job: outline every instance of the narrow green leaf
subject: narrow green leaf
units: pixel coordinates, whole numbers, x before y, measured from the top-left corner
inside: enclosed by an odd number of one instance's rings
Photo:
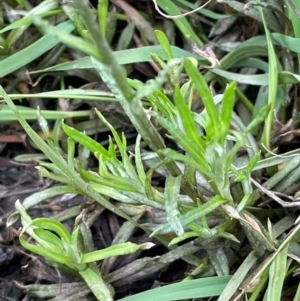
[[[147,46],[117,51],[113,52],[119,64],[129,64],[143,62],[147,62],[152,61],[151,53],[155,53],[160,57],[165,60],[167,59],[161,46],[159,45],[155,45],[151,46]],[[40,70],[35,71],[31,71],[30,74],[60,71],[74,70],[74,68],[79,69],[93,69],[94,65],[89,56],[72,61],[63,63]],[[170,46],[174,58],[190,57],[194,57],[198,60],[200,64],[204,64],[208,61],[201,57],[175,46]]]
[[[226,203],[228,201],[223,199],[219,196],[214,196],[211,200],[204,204],[181,215],[179,219],[182,226],[185,226],[208,214],[214,210],[216,208],[222,204]],[[168,233],[172,231],[172,228],[169,222],[159,227],[150,236],[154,236],[158,234],[163,234]]]
[[[108,1],[106,0],[100,0],[99,2],[98,0],[98,5],[97,9],[98,17],[99,27],[103,34],[104,36],[106,33],[106,23],[108,11]]]
[[[31,224],[40,228],[49,230],[55,233],[62,239],[67,242],[71,242],[71,236],[69,232],[64,225],[60,222],[56,220],[48,218],[37,218],[33,220]]]
[[[197,160],[189,157],[185,155],[179,154],[178,152],[171,149],[165,149],[165,150],[161,152],[167,157],[171,159],[180,161],[190,165],[195,168],[204,176],[216,182],[221,180],[221,178],[209,170],[206,169],[206,166],[203,166],[201,163],[203,162],[197,162]]]
[[[57,175],[52,172],[49,172],[48,169],[42,167],[42,166],[38,166],[36,167],[39,172],[39,175],[42,177],[46,178],[62,183],[67,184],[71,184],[71,182],[68,178],[63,175],[61,176]]]
[[[225,276],[230,274],[229,265],[228,260],[224,251],[223,248],[217,248],[215,249],[207,250],[207,253],[211,263],[213,265],[216,272],[218,276]]]
[[[269,81],[269,74],[257,74],[247,75],[239,73],[234,73],[216,68],[210,71],[214,73],[229,80],[238,82],[239,83],[252,85],[263,86],[268,85]],[[281,84],[286,84],[299,83],[300,81],[300,75],[285,71],[282,71],[277,73],[278,79],[278,83]]]
[[[213,97],[209,88],[205,80],[201,74],[191,60],[186,58],[184,60],[184,64],[186,71],[194,85],[200,96],[202,100],[206,110],[206,128],[205,128],[207,136],[209,140],[214,138],[218,133],[218,119],[219,121],[217,109],[214,103]]]
[[[68,150],[68,157],[67,162],[68,160],[68,164],[72,170],[73,168],[74,170],[74,164],[75,148],[75,144],[74,140],[70,137],[69,136],[67,140]]]
[[[79,272],[79,273],[86,283],[90,289],[99,301],[114,301],[112,292],[108,286],[102,278],[100,273],[95,271],[91,268],[87,268],[87,269],[80,271]]]
[[[67,186],[53,186],[55,187],[48,188],[38,192],[31,194],[30,196],[25,198],[22,204],[22,205],[26,210],[29,209],[43,201],[59,195],[71,193],[75,194],[78,192],[75,187]]]
[[[201,165],[201,170],[198,170],[205,174],[210,173],[210,169],[209,165],[206,161],[204,156],[200,149],[195,148],[195,144],[193,140],[184,133],[179,127],[180,126],[171,122],[165,118],[158,116],[158,120],[161,125],[168,131],[177,142],[181,144],[185,151],[189,153],[194,160],[200,165]]]
[[[225,287],[217,301],[221,301],[230,300],[230,299],[237,291],[239,287],[250,270],[258,259],[255,255],[254,252],[250,252],[249,254],[243,262],[239,267]]]
[[[39,57],[46,52],[51,49],[59,43],[59,39],[51,34],[48,34],[43,37],[34,43],[27,47],[15,53],[0,61],[0,77],[3,77],[13,72]],[[73,24],[68,21],[61,23],[54,28],[63,34],[71,32],[74,28]]]
[[[195,121],[194,121],[192,113],[184,99],[179,87],[179,84],[175,86],[174,94],[174,98],[175,104],[179,114],[177,121],[178,125],[182,124],[184,128],[185,133],[189,139],[190,138],[193,141],[194,147],[198,149],[198,148],[204,151],[206,147],[204,141],[200,135],[199,131],[197,129]]]
[[[171,49],[169,41],[166,35],[161,31],[157,30],[155,31],[156,35],[156,36],[159,42],[162,47],[165,54],[167,60],[169,60],[173,58],[172,49]]]
[[[39,125],[42,130],[46,140],[48,143],[49,145],[49,141],[51,141],[50,133],[47,120],[45,118],[41,113],[39,107],[37,109],[37,113],[38,121]]]
[[[33,231],[39,239],[39,241],[43,240],[47,242],[47,243],[56,247],[61,250],[62,253],[63,251],[63,244],[60,238],[56,235],[49,231],[45,230],[41,228],[35,228],[37,229],[33,229]]]
[[[269,273],[269,280],[268,287],[266,295],[266,301],[281,301],[282,299],[282,295],[283,285],[285,280],[287,268],[287,260],[289,244],[286,244],[284,248],[279,252],[278,253],[276,257],[272,262],[270,266]]]
[[[133,180],[119,177],[115,176],[111,176],[110,179],[104,178],[99,175],[96,174],[82,169],[79,169],[79,174],[80,172],[81,177],[87,181],[89,181],[109,187],[113,188],[119,191],[141,192],[140,183],[138,183]]]
[[[122,193],[113,188],[96,183],[92,182],[88,183],[94,190],[102,195],[104,195],[111,199],[115,199],[121,202],[128,204],[133,204],[137,205],[142,204],[151,207],[155,208],[164,209],[164,205],[155,201],[150,200],[147,196],[144,195],[139,193],[135,193],[127,191],[122,191]]]
[[[265,105],[267,106],[263,106],[261,109],[251,121],[246,128],[243,133],[246,134],[250,132],[255,128],[261,124],[261,123],[265,121],[269,113],[270,109],[270,105]]]
[[[67,266],[71,266],[71,263],[69,258],[60,252],[56,253],[54,250],[53,245],[48,249],[42,246],[32,245],[34,244],[29,243],[21,236],[20,235],[19,240],[20,242],[23,247],[28,250],[43,257],[52,261],[56,263],[59,263],[67,265]]]
[[[220,122],[219,126],[221,138],[219,143],[223,146],[226,140],[226,137],[230,128],[231,122],[232,113],[234,108],[235,100],[235,94],[234,92],[236,87],[236,83],[235,82],[231,82],[226,88],[226,89],[224,93],[222,102],[221,106],[220,117]]]
[[[248,171],[248,175],[249,177],[252,171],[255,167],[257,163],[260,158],[260,152],[256,153],[251,159],[250,157],[250,161],[248,162],[247,173]]]
[[[30,17],[26,16],[12,23],[0,30],[0,34],[1,34],[10,30],[17,29],[21,27],[26,27],[32,24],[32,18],[29,16]],[[56,10],[46,11],[46,12],[35,14],[35,15],[40,17],[42,18],[50,16],[55,15],[62,12],[61,8]]]
[[[292,301],[299,301],[300,297],[300,282],[297,287],[297,288],[296,292]]]
[[[102,250],[99,250],[83,254],[82,262],[84,263],[88,263],[97,261],[114,256],[126,255],[134,253],[139,250],[149,249],[155,245],[151,243],[146,243],[139,245],[129,242],[125,242],[127,243],[118,243],[120,244],[113,245]]]
[[[181,184],[182,176],[175,177],[169,176],[166,179],[165,187],[165,191],[164,193],[166,202],[165,203],[165,208],[167,216],[168,221],[170,224],[174,232],[179,236],[183,235],[184,234],[184,230],[181,224],[180,225],[179,217],[180,213],[178,207],[178,196],[180,192],[180,188]]]
[[[297,53],[300,53],[300,40],[299,36],[298,38],[282,34],[278,33],[271,33],[272,40],[276,43],[273,44],[278,44],[288,49]]]
[[[28,16],[39,15],[47,13],[49,14],[49,10],[50,11],[57,8],[59,3],[55,0],[44,0],[39,4],[34,7],[28,12],[26,13],[25,18]],[[18,28],[16,28],[10,32],[6,39],[6,45],[7,49],[11,49],[12,46],[23,33],[27,28],[29,24]]]
[[[260,13],[263,23],[266,35],[268,48],[269,68],[269,80],[268,87],[269,85],[268,103],[270,106],[270,111],[267,118],[263,132],[262,136],[261,141],[269,150],[270,146],[271,132],[274,118],[274,113],[273,111],[275,107],[275,103],[277,91],[278,79],[278,73],[277,58],[275,52],[274,47],[272,43],[270,34],[264,14],[263,10],[259,7],[258,9]]]
[[[87,38],[88,34],[86,29],[81,19],[78,14],[78,13],[74,7],[74,5],[70,2],[65,1],[61,6],[65,14],[67,15],[69,19],[74,25],[77,31],[81,37],[86,38]]]
[[[62,127],[65,133],[75,141],[86,147],[88,149],[93,153],[99,153],[106,157],[108,156],[108,152],[107,151],[102,145],[83,133],[80,132],[74,128],[67,125],[63,122],[62,123]]]
[[[133,36],[135,32],[135,26],[133,22],[129,22],[127,26],[123,29],[120,35],[116,48],[117,51],[124,50],[128,49],[133,38]]]
[[[112,246],[119,243],[123,243],[129,241],[132,236],[135,233],[136,229],[136,225],[128,221],[122,224],[115,236],[112,242]],[[108,271],[112,270],[113,267],[118,258],[117,256],[112,256],[102,261],[101,266],[101,270],[104,271]],[[142,217],[145,211],[146,210],[142,209],[141,212],[134,216],[134,219],[137,221]]]
[[[187,239],[195,237],[197,237],[200,235],[196,232],[192,231],[188,232],[187,232],[182,235],[178,237],[173,238],[168,245],[169,247],[173,245],[175,245]]]
[[[69,33],[64,32],[57,27],[53,27],[49,22],[45,21],[38,17],[34,16],[32,18],[35,25],[40,27],[45,33],[50,34],[56,37],[56,40],[58,40],[64,43],[70,47],[77,49],[85,53],[95,57],[99,58],[101,55],[97,49],[92,43],[88,41],[73,35],[67,34]]]
[[[181,17],[183,18],[178,18],[174,19],[174,22],[187,40],[191,43],[196,43],[200,46],[203,46],[203,42],[199,39],[198,35],[196,34],[188,21],[185,17]],[[182,14],[182,13],[178,7],[173,1],[169,0],[156,0],[156,1],[160,8],[167,12],[167,14],[172,15],[170,16],[178,15]]]
[[[164,85],[166,77],[172,73],[171,77],[174,77],[173,74],[174,69],[181,61],[177,59],[172,59],[162,66],[163,68],[157,76],[146,84],[140,85],[140,86],[137,91],[135,97],[135,99],[140,99],[144,97],[152,94],[160,90],[163,85]],[[175,81],[176,81],[175,77],[174,80]],[[155,57],[155,55],[152,56]]]
[[[122,157],[122,162],[127,176],[136,181],[140,181],[136,173],[135,168],[132,164],[127,152],[127,147],[126,143],[127,143],[125,135],[122,132],[122,140],[120,137],[118,133],[115,128],[111,125],[103,115],[96,109],[96,113],[99,118],[110,130],[111,131],[116,142]],[[115,156],[115,151],[114,153],[112,149],[112,154],[114,157],[110,157],[112,158],[116,157]],[[110,145],[113,147],[112,143]]]
[[[135,164],[139,178],[142,183],[144,183],[146,179],[146,174],[144,168],[142,159],[141,154],[140,141],[141,143],[141,137],[138,133],[136,140],[135,147]]]

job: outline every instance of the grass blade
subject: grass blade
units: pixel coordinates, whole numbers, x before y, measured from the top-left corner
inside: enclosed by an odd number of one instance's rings
[[[235,273],[230,280],[221,294],[217,301],[229,301],[230,299],[238,289],[238,288],[249,271],[253,266],[257,260],[258,259],[252,251],[243,262]]]
[[[142,47],[123,50],[115,51],[114,54],[119,64],[123,65],[128,64],[143,62],[147,62],[152,61],[151,53],[155,53],[160,57],[165,60],[167,59],[165,53],[163,49],[160,45],[155,45],[149,46]],[[72,61],[63,63],[40,70],[35,71],[31,71],[30,74],[45,72],[64,71],[78,69],[93,69],[94,65],[90,57],[85,57]],[[200,64],[206,64],[207,60],[199,56],[193,54],[187,51],[175,46],[170,46],[172,53],[174,58],[189,57],[193,57],[197,59]]]
[[[51,49],[59,43],[59,39],[55,36],[50,34],[47,34],[37,41],[29,46],[12,55],[11,55],[4,59],[0,61],[0,77],[3,77],[13,72],[39,57],[46,52]],[[65,33],[70,33],[74,28],[73,24],[68,21],[61,23],[55,27],[58,31]]]
[[[184,230],[179,220],[179,215],[180,213],[178,209],[178,197],[180,190],[180,185],[182,178],[182,176],[174,177],[169,176],[166,180],[165,189],[165,197],[166,201],[165,206],[167,217],[168,220],[175,233],[179,236],[183,235],[184,234]]]
[[[148,301],[171,301],[195,298],[218,296],[221,293],[231,277],[229,276],[225,276],[223,277],[212,277],[201,279],[192,280],[184,282],[177,283],[154,289],[128,297],[117,300],[118,301],[141,301],[139,300]]]
[[[275,259],[270,266],[269,273],[269,283],[266,296],[266,301],[278,301],[282,300],[282,294],[283,284],[285,280],[286,275],[287,263],[287,259],[289,244],[286,244],[284,248],[279,252]]]

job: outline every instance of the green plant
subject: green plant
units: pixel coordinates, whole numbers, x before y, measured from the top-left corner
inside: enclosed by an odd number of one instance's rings
[[[145,172],[138,138],[135,150],[135,160],[134,165],[127,153],[127,145],[125,136],[120,137],[118,133],[99,111],[95,111],[101,120],[111,131],[118,150],[111,138],[107,149],[89,137],[64,123],[61,125],[68,137],[68,159],[66,163],[54,146],[45,121],[40,112],[38,119],[47,141],[47,145],[32,131],[14,107],[11,101],[4,95],[5,100],[16,114],[32,139],[45,153],[53,163],[43,165],[39,168],[42,175],[74,187],[77,192],[91,196],[109,209],[133,222],[132,219],[108,202],[102,196],[113,198],[125,203],[146,205],[151,208],[164,209],[167,215],[168,223],[159,227],[152,233],[166,245],[175,246],[181,241],[191,237],[197,237],[214,240],[222,236],[237,242],[235,237],[227,231],[234,223],[225,216],[224,222],[211,229],[207,216],[222,204],[228,203],[227,207],[223,207],[228,214],[235,203],[230,191],[230,179],[232,175],[232,164],[236,154],[244,142],[244,138],[250,131],[252,126],[263,120],[264,116],[260,116],[241,134],[230,129],[231,120],[234,103],[234,83],[230,84],[218,100],[212,97],[204,78],[197,69],[197,62],[187,58],[183,60],[174,59],[171,48],[163,34],[158,32],[158,37],[169,60],[165,65],[159,57],[154,57],[163,68],[160,75],[151,83],[145,85],[137,81],[132,81],[130,85],[124,77],[108,48],[103,49],[100,56],[98,50],[91,45],[87,46],[95,56],[92,61],[96,68],[117,97],[144,140],[149,144],[162,161]],[[139,101],[146,96],[155,109],[152,115],[172,136],[186,153],[181,155],[173,150],[165,148],[162,138],[150,122]],[[86,170],[83,157],[74,162],[75,142],[77,142],[95,155],[99,162],[99,173]],[[165,164],[172,174],[167,177],[165,190],[163,194],[151,185],[152,172],[161,164]],[[215,196],[209,199],[195,189],[195,172],[200,172]],[[192,113],[191,102],[195,89],[199,92],[206,109],[200,114]],[[59,32],[40,20],[34,20],[46,30],[53,32],[65,42],[78,39]],[[167,76],[174,94],[174,103],[160,90]],[[216,257],[213,265],[224,275],[228,274],[227,262],[220,263]],[[179,192],[182,187],[190,198],[190,202],[181,202]],[[98,36],[97,41],[104,41],[101,45],[107,47],[100,32],[91,27],[90,32]],[[191,80],[181,85],[181,73],[184,68]],[[162,235],[175,231],[178,237],[169,242]],[[186,164],[186,171],[182,175],[175,161]],[[248,181],[251,170],[247,170],[242,181]],[[141,226],[148,232],[152,227]],[[117,159],[118,152],[121,156],[121,160]],[[201,217],[202,223],[195,222]],[[131,85],[137,90],[134,94]]]
[[[180,257],[193,265],[192,272],[185,280],[214,275],[218,276],[211,279],[209,289],[216,289],[215,295],[220,295],[219,300],[229,300],[250,293],[250,300],[256,300],[269,280],[265,295],[266,300],[278,300],[282,297],[283,283],[297,267],[287,256],[291,251],[295,259],[300,254],[297,237],[299,226],[295,227],[287,237],[285,233],[295,223],[295,218],[282,218],[275,226],[267,219],[271,214],[255,206],[263,191],[276,200],[270,188],[282,192],[299,178],[299,161],[298,157],[274,156],[262,159],[257,134],[259,126],[264,125],[261,141],[266,148],[271,148],[271,134],[275,111],[282,111],[283,121],[286,114],[282,98],[288,95],[288,85],[299,82],[297,71],[285,69],[273,46],[275,45],[300,53],[297,29],[298,20],[289,7],[290,17],[276,7],[262,3],[249,3],[246,9],[244,4],[233,1],[225,1],[236,10],[261,22],[267,35],[256,37],[241,43],[220,60],[222,66],[202,71],[207,61],[171,46],[162,30],[147,36],[152,42],[157,39],[161,45],[143,47],[130,52],[125,50],[112,52],[109,46],[108,28],[103,20],[109,15],[106,1],[100,2],[96,11],[90,10],[87,1],[74,0],[74,6],[62,6],[71,22],[62,23],[55,27],[40,18],[46,15],[27,16],[1,31],[14,29],[12,37],[33,22],[45,35],[40,41],[2,60],[2,75],[9,74],[61,42],[80,53],[88,55],[74,61],[62,60],[55,65],[40,65],[32,75],[44,72],[68,71],[74,69],[74,64],[83,69],[94,69],[113,93],[91,90],[71,90],[40,93],[30,97],[65,97],[75,99],[84,97],[90,100],[110,100],[119,102],[138,133],[135,145],[129,154],[127,136],[118,132],[119,125],[112,122],[99,110],[95,111],[100,123],[111,131],[107,147],[93,139],[82,128],[70,125],[68,120],[61,122],[61,118],[88,116],[86,110],[76,114],[51,112],[38,110],[37,119],[44,133],[45,141],[35,133],[26,121],[35,119],[31,112],[15,107],[10,98],[22,98],[30,95],[7,95],[2,88],[0,92],[7,104],[4,115],[9,107],[12,113],[6,121],[13,121],[15,115],[34,142],[51,162],[40,161],[40,174],[63,184],[34,195],[24,200],[23,207],[16,205],[23,219],[24,230],[40,244],[47,247],[39,232],[68,255],[65,259],[74,270],[92,271],[80,257],[82,251],[77,248],[80,232],[77,227],[70,236],[59,223],[59,233],[63,233],[71,248],[65,248],[64,243],[48,233],[45,224],[50,224],[51,230],[58,224],[45,219],[30,221],[25,211],[48,197],[70,192],[86,196],[149,233],[170,250],[159,259],[140,258],[131,262],[130,268],[135,267],[134,274],[122,274],[137,281],[159,270]],[[157,77],[147,83],[128,79],[120,64],[152,60],[160,70]],[[252,250],[240,265],[232,278],[227,277],[231,272],[230,261],[235,258],[233,252],[220,244],[222,237],[233,248],[247,237]],[[252,186],[252,173],[291,159],[289,163],[257,189]],[[177,25],[189,41],[202,43],[186,19],[178,19]],[[117,281],[117,271],[109,272],[112,266],[107,259],[101,272],[94,275],[99,279],[104,275],[110,281]],[[254,105],[244,93],[245,85],[261,86]],[[168,1],[157,1],[161,8],[171,14],[178,14],[178,8]],[[248,74],[234,73],[229,69],[242,67],[260,70],[265,74]],[[155,171],[165,178],[165,186],[156,187],[151,180]],[[222,88],[222,94],[213,95],[208,86],[213,80],[217,80]],[[86,162],[91,152],[98,162],[97,170],[90,170]],[[128,301],[148,295],[158,300],[160,290],[126,298]],[[187,298],[208,296],[207,292],[200,289],[192,294],[179,294]],[[44,117],[57,120],[53,138]],[[61,146],[58,139],[62,129],[68,137],[67,145]],[[227,16],[204,10],[204,15],[220,20]],[[19,241],[32,252],[40,250],[24,240],[22,234]],[[208,249],[203,260],[192,255],[201,248]],[[201,282],[191,281],[186,287],[178,285],[183,290],[190,290]],[[194,99],[198,93],[201,112],[194,110]],[[101,292],[112,298],[108,288],[102,283]],[[19,214],[13,213],[8,221],[12,225]],[[242,105],[240,117],[234,110],[236,104]],[[283,17],[284,26],[275,19],[276,13]],[[26,61],[18,60],[25,52],[30,55]],[[190,2],[178,1],[181,5],[191,7]],[[295,31],[295,38],[282,33]],[[165,220],[156,219],[155,214],[161,214]],[[281,219],[282,209],[275,210]],[[68,33],[75,27],[77,35]],[[146,219],[140,223],[139,218],[144,215]],[[78,143],[78,157],[74,156]],[[73,217],[80,213],[77,207]],[[52,259],[44,252],[39,254]],[[12,38],[8,45],[12,44],[16,38]],[[262,57],[270,57],[266,63]],[[166,286],[165,291],[175,288]],[[299,297],[298,288],[294,298]],[[298,151],[287,154],[294,156]],[[241,292],[234,296],[239,287]],[[127,30],[133,32],[129,24]]]
[[[18,200],[15,206],[21,217],[23,228],[19,238],[22,246],[26,249],[45,258],[53,265],[57,265],[62,268],[66,267],[78,273],[84,280],[98,300],[103,301],[112,301],[114,293],[112,288],[106,284],[96,266],[91,268],[90,263],[105,259],[114,256],[125,255],[133,253],[139,250],[148,249],[152,247],[153,243],[146,243],[139,245],[128,242],[114,245],[104,249],[88,252],[85,251],[84,240],[79,225],[76,225],[71,234],[63,224],[53,219],[45,218],[39,218],[32,220]],[[35,240],[36,244],[29,243],[24,237],[24,233],[28,233],[29,237]]]

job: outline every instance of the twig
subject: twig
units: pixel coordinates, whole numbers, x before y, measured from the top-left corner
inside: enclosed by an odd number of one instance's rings
[[[18,191],[13,191],[8,193],[0,194],[0,199],[1,199],[5,198],[22,194],[27,194],[36,192],[41,191],[49,187],[52,183],[53,182],[49,182],[44,185],[44,186],[25,189]]]
[[[251,178],[252,183],[257,187],[264,193],[267,195],[282,206],[285,207],[296,207],[300,206],[300,201],[288,202],[284,201],[276,195],[277,193],[271,191],[265,188],[253,179]],[[295,199],[290,197],[288,197],[293,200]]]
[[[262,146],[267,152],[275,157],[284,158],[288,159],[289,158],[296,157],[294,156],[299,156],[299,154],[285,155],[279,155],[273,152],[267,148],[264,144],[265,143],[261,143]],[[281,135],[278,137],[282,136],[284,135]]]

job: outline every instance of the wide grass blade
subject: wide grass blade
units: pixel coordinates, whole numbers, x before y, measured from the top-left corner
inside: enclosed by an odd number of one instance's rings
[[[26,65],[39,57],[43,54],[51,49],[55,46],[60,42],[56,36],[49,34],[47,34],[37,41],[33,43],[29,46],[15,53],[0,61],[0,77],[3,77],[9,74]],[[73,24],[69,21],[61,23],[55,27],[59,32],[66,33],[70,33],[74,28]]]
[[[234,73],[216,68],[211,71],[211,72],[227,79],[235,81],[239,83],[251,85],[264,86],[268,85],[270,82],[270,75],[269,73],[265,74],[261,74],[247,75],[238,73]],[[278,84],[298,84],[300,81],[300,75],[286,71],[281,71],[283,72],[277,72],[276,77],[276,81],[278,81]]]
[[[152,61],[151,53],[155,53],[157,55],[161,58],[165,60],[167,59],[164,49],[159,45],[154,45],[152,46],[148,46],[142,47],[123,50],[115,51],[114,54],[119,64],[123,65],[126,64],[130,64],[142,62],[147,62]],[[94,65],[90,57],[85,57],[72,61],[63,63],[40,70],[35,71],[31,71],[30,74],[45,72],[64,71],[78,69],[93,69]],[[201,64],[206,64],[207,60],[206,59],[175,46],[170,46],[173,56],[173,58],[192,57],[196,58]]]
[[[208,297],[217,296],[221,293],[231,277],[229,276],[225,276],[221,277],[208,277],[208,278],[192,280],[184,282],[177,283],[154,289],[128,297],[116,300],[119,301],[154,301],[167,301],[184,300],[194,298],[201,298]]]

